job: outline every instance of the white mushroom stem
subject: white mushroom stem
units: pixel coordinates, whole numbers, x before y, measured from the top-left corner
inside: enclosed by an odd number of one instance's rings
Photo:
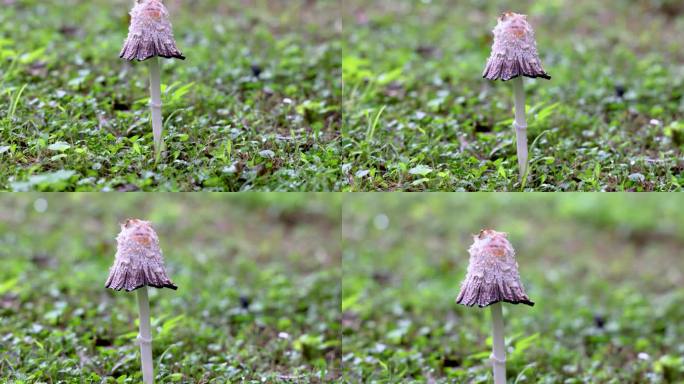
[[[138,341],[140,345],[141,353],[141,362],[144,384],[153,384],[154,380],[153,373],[151,344],[152,342],[150,322],[150,316],[149,301],[147,291],[147,287],[143,286],[137,290],[137,296],[140,316]]]
[[[491,360],[493,365],[494,381],[495,384],[506,384],[506,370],[505,365],[506,359],[505,354],[504,327],[501,302],[497,302],[491,306],[493,335],[493,352],[491,356]]]
[[[525,112],[525,98],[523,78],[524,77],[520,76],[513,80],[513,84],[515,97],[515,119],[514,124],[516,132],[517,151],[519,170],[519,177],[521,181],[525,176],[527,170],[528,162],[527,133],[527,126]]]
[[[152,117],[153,137],[154,139],[155,161],[161,152],[162,142],[162,115],[161,110],[162,106],[161,95],[160,70],[160,65],[158,57],[154,57],[149,60],[150,70],[150,92],[151,96],[150,105]]]

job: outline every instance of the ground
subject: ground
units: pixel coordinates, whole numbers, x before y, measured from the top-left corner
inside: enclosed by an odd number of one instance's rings
[[[345,382],[400,383],[490,383],[491,324],[489,310],[456,305],[455,300],[466,271],[471,235],[486,227],[508,232],[516,251],[522,280],[534,306],[504,304],[509,383],[680,383],[684,381],[684,288],[684,196],[641,195],[557,194],[512,195],[508,194],[389,194],[346,195],[343,204],[343,297],[342,302],[343,362]]]
[[[343,155],[344,191],[400,190],[485,191],[622,191],[681,190],[684,183],[684,73],[681,40],[684,30],[682,1],[660,0],[618,0],[599,2],[587,0],[519,1],[442,1],[348,0],[343,6]],[[490,52],[493,28],[500,13],[511,10],[526,14],[535,29],[541,59],[552,80],[525,79],[531,166],[529,180],[519,183],[514,132],[512,128],[513,102],[511,82],[482,80],[483,69]]]
[[[222,195],[169,195],[17,194],[0,199],[0,370],[0,382],[23,383],[141,383],[139,348],[135,343],[137,318],[136,294],[104,289],[104,284],[115,255],[115,237],[119,230],[118,223],[131,216],[151,219],[159,235],[169,275],[178,286],[178,291],[150,289],[153,336],[153,359],[157,382],[210,383],[315,383],[330,382],[339,375],[341,350],[340,335],[340,303],[339,196],[294,194]]]
[[[0,190],[103,191],[159,190],[174,191],[216,190],[221,191],[255,190],[324,191],[337,189],[340,178],[339,147],[341,82],[341,53],[338,3],[331,1],[239,0],[167,1],[178,45],[188,59],[184,61],[163,60],[162,77],[165,150],[163,159],[155,163],[149,117],[148,67],[146,63],[127,63],[117,57],[127,33],[131,1],[70,1],[2,0],[0,8]]]

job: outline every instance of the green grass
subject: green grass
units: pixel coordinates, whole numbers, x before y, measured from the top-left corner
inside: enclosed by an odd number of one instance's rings
[[[679,16],[684,10],[679,0],[616,0],[600,2],[586,0],[520,1],[469,1],[348,0],[343,7],[343,171],[346,184],[342,189],[353,191],[395,190],[488,191],[652,191],[681,190],[684,183],[684,75],[681,43],[684,27]],[[514,129],[512,84],[482,80],[482,72],[491,47],[491,33],[499,14],[508,9],[528,14],[536,32],[541,59],[552,80],[526,79],[529,144],[539,137],[535,147],[530,149],[530,180],[522,186],[518,176]]]
[[[131,216],[152,220],[159,235],[170,277],[179,287],[178,291],[150,289],[154,366],[157,382],[212,383],[240,382],[251,383],[319,383],[332,381],[340,372],[340,197],[335,195],[287,194],[222,195],[212,194],[173,195],[33,194],[11,195],[0,198],[0,382],[21,383],[141,383],[139,349],[135,342],[138,315],[135,294],[104,289],[104,284],[115,253],[115,237],[119,230],[118,223]]]
[[[546,2],[374,0],[324,1],[209,0],[199,4],[168,1],[179,46],[189,58],[185,61],[165,61],[162,74],[166,149],[162,160],[154,162],[149,118],[146,63],[124,63],[117,55],[127,32],[129,1],[62,1],[9,0],[0,13],[0,189],[22,191],[131,191],[242,191],[246,190],[327,191],[424,190],[455,191],[653,191],[681,190],[684,183],[684,74],[680,38],[684,33],[684,25],[678,16],[684,9],[676,0],[613,0],[609,2],[555,0]],[[553,80],[526,80],[530,152],[530,178],[524,185],[519,180],[514,140],[511,84],[485,81],[480,77],[491,46],[491,31],[500,12],[511,8],[529,15],[535,27],[543,63]]]
[[[133,1],[46,1],[21,0],[5,2],[0,10],[0,190],[82,191],[141,190],[183,191],[214,190],[227,191],[250,190],[324,191],[338,189],[341,168],[339,148],[341,81],[341,44],[339,40],[338,3],[333,1],[214,0],[198,2],[167,1],[179,47],[187,57],[186,61],[163,61],[162,73],[165,157],[155,164],[148,104],[148,69],[146,63],[127,63],[117,57],[128,31],[128,12]],[[252,67],[257,66],[261,73],[257,79]]]
[[[456,305],[455,300],[466,269],[471,235],[486,227],[508,232],[516,251],[522,280],[535,307],[504,304],[509,383],[680,383],[684,381],[684,266],[684,196],[642,195],[559,194],[553,195],[467,194],[369,194],[345,196],[343,204],[343,283],[342,314],[344,378],[347,382],[390,383],[492,383],[488,358],[491,351],[490,311]]]

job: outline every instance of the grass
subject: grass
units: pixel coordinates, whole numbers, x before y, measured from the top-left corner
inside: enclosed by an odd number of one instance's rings
[[[145,63],[125,63],[117,57],[128,27],[129,0],[59,1],[7,0],[0,14],[0,189],[18,191],[235,191],[676,191],[684,186],[684,74],[680,38],[684,31],[679,15],[684,9],[677,0],[644,0],[516,2],[375,0],[323,1],[210,0],[198,4],[168,0],[179,46],[189,60],[164,62],[162,74],[166,149],[160,162],[154,159],[148,107],[147,70]],[[491,31],[499,13],[512,7],[528,15],[536,30],[542,61],[553,80],[526,80],[529,131],[530,173],[526,182],[519,182],[512,124],[513,95],[510,83],[485,81],[480,77],[491,46]]]
[[[479,191],[680,191],[684,182],[684,69],[680,38],[684,33],[681,2],[666,0],[615,0],[607,2],[558,0],[542,2],[472,1],[348,0],[343,7],[343,169],[346,191]],[[519,183],[514,137],[512,84],[482,80],[482,72],[491,47],[491,32],[500,13],[509,9],[528,14],[535,28],[540,56],[552,80],[526,79],[529,144],[540,138],[530,153],[530,177],[526,184]]]
[[[210,194],[170,195],[34,194],[9,195],[0,200],[0,256],[3,265],[0,275],[0,382],[23,383],[137,383],[141,382],[139,349],[135,342],[138,315],[135,294],[104,289],[104,284],[115,253],[115,235],[120,231],[117,223],[131,216],[152,219],[159,235],[170,277],[179,287],[178,291],[150,289],[153,336],[153,359],[157,382],[214,383],[224,382],[267,383],[320,383],[333,381],[340,373],[340,197],[333,195],[287,194],[221,195]]]
[[[246,190],[325,191],[339,189],[340,171],[339,148],[341,81],[341,44],[339,40],[338,3],[333,1],[214,0],[198,2],[167,1],[179,47],[187,57],[186,61],[163,61],[162,73],[165,157],[155,163],[148,104],[148,69],[146,63],[127,63],[117,57],[128,29],[130,0],[64,1],[6,0],[0,12],[0,189],[19,191],[35,190],[44,191],[241,191]]]
[[[343,296],[342,300],[343,364],[345,382],[392,383],[491,383],[491,327],[489,310],[459,306],[454,302],[466,270],[471,236],[486,226],[507,232],[516,250],[521,276],[534,307],[504,304],[508,383],[681,383],[684,379],[684,266],[681,254],[684,242],[684,197],[659,195],[541,194],[528,195],[494,194],[390,194],[345,195],[343,205]]]

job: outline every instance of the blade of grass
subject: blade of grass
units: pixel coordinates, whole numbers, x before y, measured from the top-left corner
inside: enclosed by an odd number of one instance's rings
[[[527,168],[521,182],[521,187],[520,192],[524,191],[525,185],[526,187],[527,178],[531,168],[532,168],[535,163],[536,165],[536,161],[530,163]],[[539,139],[547,133],[551,131],[550,130],[546,130],[542,132],[534,139],[534,140],[530,146],[530,151],[531,153],[534,149]]]
[[[377,125],[382,114],[386,108],[386,106],[383,106],[372,120],[372,123],[370,120],[369,123],[370,123],[367,130],[366,137],[366,142],[370,143],[370,142],[373,138]]]
[[[11,105],[8,114],[8,115],[10,122],[13,118],[21,96],[23,92],[28,85],[28,83],[27,83],[17,92]]]

